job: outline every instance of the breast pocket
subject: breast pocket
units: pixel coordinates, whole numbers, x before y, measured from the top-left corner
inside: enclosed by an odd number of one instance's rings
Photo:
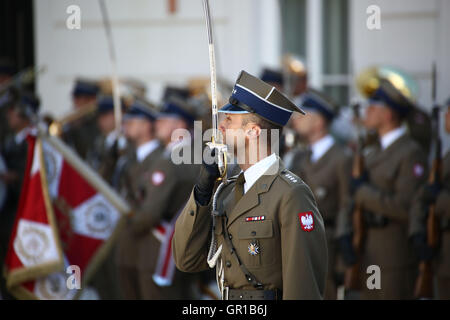
[[[385,188],[388,190],[393,190],[395,186],[395,181],[397,177],[397,175],[398,167],[396,163],[391,164],[393,165],[379,167],[374,170],[373,171],[370,176],[370,178],[378,187]]]
[[[275,243],[273,225],[272,220],[266,220],[264,221],[241,222],[238,229],[239,249],[239,254],[242,261],[247,267],[256,268],[273,264],[275,260]]]

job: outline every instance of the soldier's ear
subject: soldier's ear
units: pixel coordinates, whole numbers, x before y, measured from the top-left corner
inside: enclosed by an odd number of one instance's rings
[[[261,128],[259,126],[255,125],[246,131],[246,133],[250,138],[254,138],[258,137],[261,133]]]

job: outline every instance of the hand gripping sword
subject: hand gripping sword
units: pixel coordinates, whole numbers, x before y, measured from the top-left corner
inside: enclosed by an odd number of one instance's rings
[[[218,158],[218,166],[221,176],[219,180],[225,179],[226,175],[227,164],[227,160],[226,155],[227,149],[226,145],[222,143],[222,138],[218,129],[218,118],[217,95],[216,67],[214,46],[212,24],[209,5],[209,0],[203,0],[204,12],[205,12],[206,24],[208,40],[209,51],[210,71],[211,93],[212,109],[212,137],[211,142],[207,143],[207,144],[212,150],[216,150],[216,154]]]

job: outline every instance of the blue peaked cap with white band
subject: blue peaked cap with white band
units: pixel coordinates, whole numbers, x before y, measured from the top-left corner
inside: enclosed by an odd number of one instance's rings
[[[399,114],[405,116],[416,107],[414,103],[409,99],[405,96],[390,82],[386,80],[382,79],[378,88],[369,98],[369,102],[376,105],[380,102],[389,108],[395,111]]]
[[[124,114],[123,119],[126,120],[134,118],[139,118],[147,120],[152,122],[156,120],[157,118],[157,112],[154,110],[144,102],[139,100],[135,100],[129,107],[126,113]]]
[[[229,99],[229,103],[221,108],[219,112],[223,113],[240,114],[254,113],[268,121],[277,125],[282,126],[286,125],[290,118],[293,112],[305,113],[302,109],[298,107],[283,94],[274,87],[255,77],[244,71],[241,71],[233,89],[231,97]]]
[[[309,90],[308,92],[304,94],[303,100],[302,102],[302,106],[305,110],[319,113],[329,121],[331,121],[335,118],[336,114],[336,107],[333,102],[332,102],[323,94],[316,91]]]

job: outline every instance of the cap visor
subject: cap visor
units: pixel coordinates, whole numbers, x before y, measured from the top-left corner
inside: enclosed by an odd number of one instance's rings
[[[235,105],[229,104],[227,104],[217,111],[220,113],[224,113],[237,114],[248,114],[249,112]]]

